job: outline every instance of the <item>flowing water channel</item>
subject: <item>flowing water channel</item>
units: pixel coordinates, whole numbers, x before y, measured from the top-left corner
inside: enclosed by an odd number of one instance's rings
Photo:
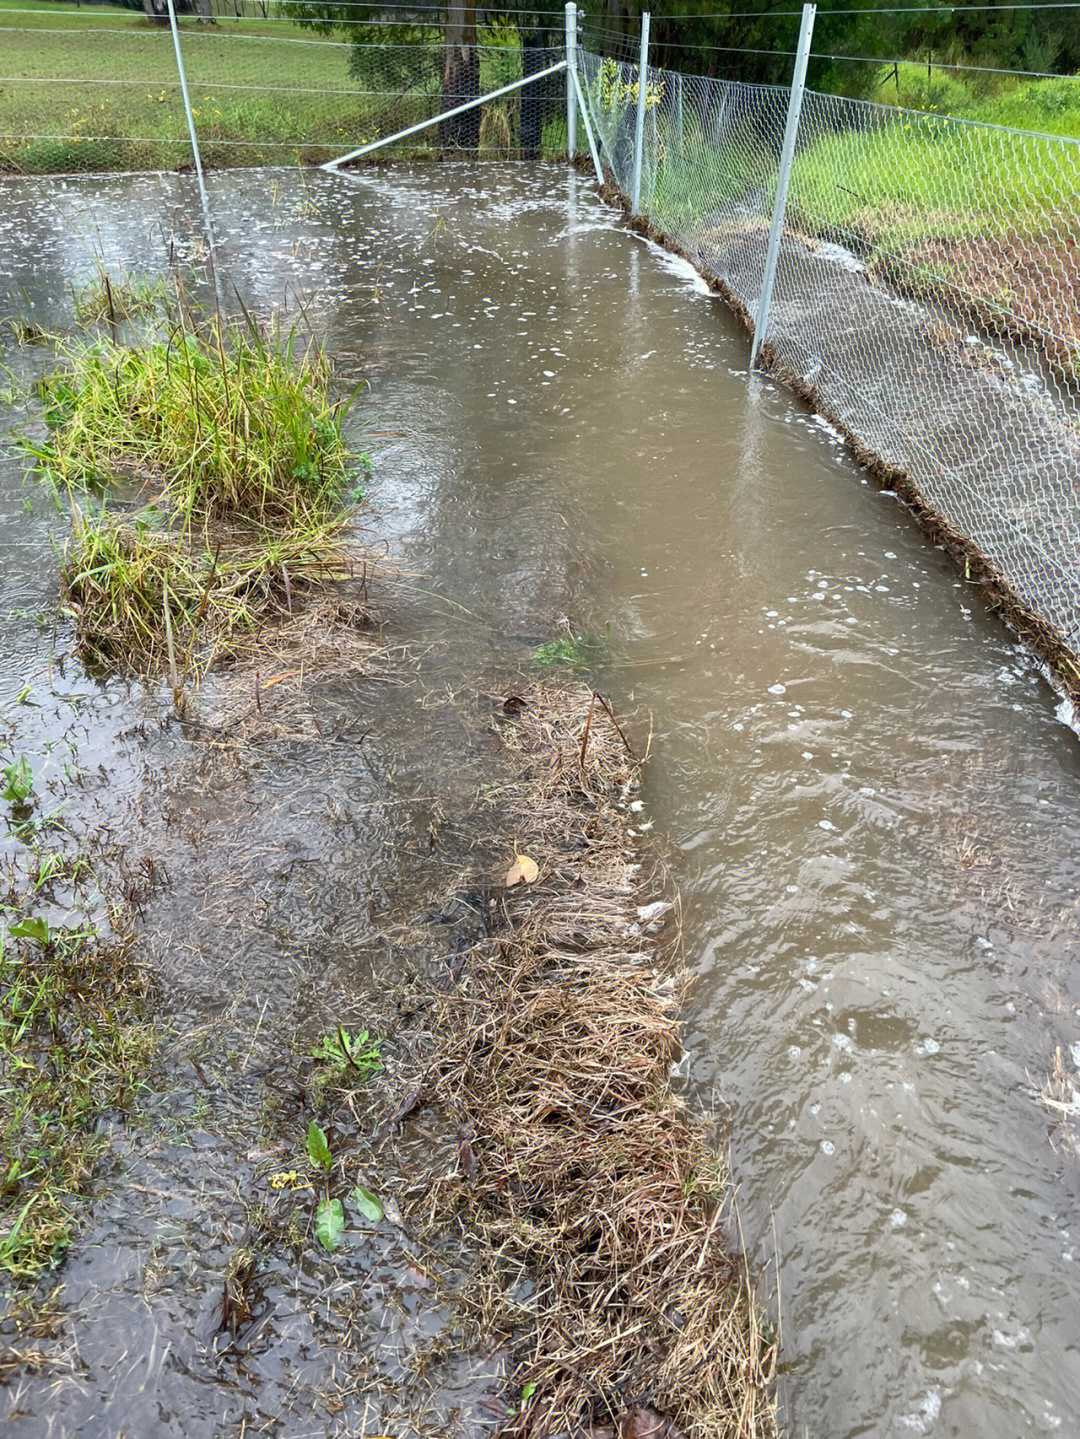
[[[358,424],[375,470],[367,520],[417,576],[413,604],[435,616],[428,682],[467,686],[493,667],[519,668],[566,623],[601,640],[596,679],[619,707],[650,710],[655,728],[644,823],[669,842],[683,899],[686,959],[696,978],[688,1015],[687,1081],[708,1100],[727,1104],[744,1241],[755,1263],[779,1255],[785,1424],[798,1439],[1080,1432],[1080,1182],[1032,1095],[1057,1046],[1080,1046],[1079,750],[1059,698],[954,567],[787,391],[746,371],[747,338],[689,270],[624,230],[583,179],[562,169],[458,165],[380,170],[334,179],[268,171],[212,177],[212,200],[228,274],[250,305],[304,312],[337,358],[344,379],[369,381]],[[0,287],[4,313],[56,327],[94,261],[150,274],[170,246],[198,248],[189,178],[125,177],[52,183],[3,181]],[[54,518],[23,512],[20,462],[10,455],[2,469],[0,697],[7,704],[44,661],[48,636],[30,621],[55,602]],[[117,730],[139,713],[138,694],[114,684],[95,692]],[[26,374],[40,361],[14,349],[4,357]],[[137,808],[141,770],[119,781]],[[197,1433],[176,1416],[154,1433]]]

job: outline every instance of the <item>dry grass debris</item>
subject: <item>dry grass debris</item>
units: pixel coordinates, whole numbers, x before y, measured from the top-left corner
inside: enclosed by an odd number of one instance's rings
[[[411,1206],[437,1223],[452,1215],[479,1245],[481,1276],[471,1300],[482,1331],[510,1333],[518,1401],[501,1432],[521,1436],[632,1434],[651,1432],[695,1439],[764,1439],[777,1433],[772,1391],[778,1344],[759,1313],[752,1281],[724,1230],[732,1199],[730,1179],[708,1121],[694,1114],[672,1090],[669,1071],[680,1050],[679,1008],[686,978],[676,961],[677,927],[658,917],[657,898],[668,888],[661,871],[642,862],[626,801],[638,783],[641,763],[607,705],[589,689],[534,685],[508,701],[498,731],[518,773],[495,797],[504,854],[493,882],[490,935],[470,949],[453,985],[434,1001],[427,1083],[458,1134],[457,1165],[413,1189]],[[539,867],[535,881],[506,887],[507,859],[529,855]]]
[[[252,633],[230,657],[231,662],[201,687],[197,717],[204,739],[228,749],[271,740],[357,741],[363,737],[354,733],[345,734],[319,703],[319,690],[327,684],[388,675],[392,654],[398,669],[408,656],[402,647],[390,651],[380,640],[377,621],[366,604],[349,593],[354,587],[326,585],[321,599],[308,605],[291,618],[283,618]]]
[[[1070,1070],[1066,1067],[1060,1046],[1056,1048],[1054,1068],[1037,1096],[1040,1103],[1055,1119],[1057,1145],[1080,1161],[1080,1072]]]

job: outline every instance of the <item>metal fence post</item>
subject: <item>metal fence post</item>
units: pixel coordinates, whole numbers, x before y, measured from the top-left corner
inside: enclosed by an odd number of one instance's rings
[[[211,267],[214,272],[216,285],[216,265],[213,233],[200,153],[190,102],[173,0],[167,0],[169,17],[177,69],[189,134],[210,255]]]
[[[638,88],[636,114],[634,162],[631,201],[632,213],[637,214],[639,210],[644,136],[644,128],[648,74],[648,46],[650,22],[650,11],[642,13],[641,22],[640,56],[638,71]]]
[[[767,331],[789,184],[801,112],[816,9],[816,4],[803,4],[802,16],[777,180],[777,184],[761,288],[755,315],[755,324],[750,361],[751,370],[756,366]]]
[[[575,89],[573,81],[576,72],[577,30],[577,7],[573,0],[569,0],[565,7],[566,21],[566,58],[568,67],[567,78],[567,150],[571,162],[575,158],[577,147],[576,125],[577,115]]]
[[[580,80],[576,69],[570,67],[567,72],[571,78],[581,113],[589,149],[593,162],[598,186],[602,189],[604,184],[604,177],[590,119],[588,106],[581,89]]]

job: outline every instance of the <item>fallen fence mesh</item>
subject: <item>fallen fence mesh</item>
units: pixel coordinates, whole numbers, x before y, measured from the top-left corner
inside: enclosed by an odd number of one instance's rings
[[[1080,645],[1080,262],[1080,143],[806,91],[791,178],[765,345],[770,364],[851,437],[865,459],[907,484],[914,498],[999,581],[1022,628],[1039,630],[1040,647],[1077,686]],[[787,89],[647,70],[639,214],[720,283],[749,320],[755,315],[761,290],[788,103]],[[583,87],[608,174],[625,198],[632,192],[639,67],[581,51]]]

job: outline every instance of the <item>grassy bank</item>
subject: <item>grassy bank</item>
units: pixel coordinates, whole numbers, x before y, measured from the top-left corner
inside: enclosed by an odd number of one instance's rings
[[[1057,136],[1080,138],[1080,76],[1067,76],[1045,79],[992,75],[913,62],[882,68],[868,98],[875,103],[934,114],[951,116]]]
[[[1032,342],[1063,378],[1074,380],[1080,367],[1080,276],[1074,244],[1079,218],[1080,153],[1071,142],[977,125],[934,111],[894,111],[861,107],[857,127],[823,133],[796,158],[790,193],[791,216],[802,229],[852,247],[866,259],[870,273],[905,292],[941,301],[958,314],[962,323],[972,321],[999,335]],[[1031,122],[1019,88],[970,108],[1000,116],[1008,103],[1012,120]]]
[[[0,167],[43,174],[56,171],[170,168],[192,162],[170,31],[133,10],[52,6],[48,19],[20,14],[12,0],[0,0],[0,46],[6,78],[0,98]],[[298,159],[325,160],[330,151],[354,144],[364,112],[361,85],[349,75],[349,47],[304,44],[305,33],[287,20],[221,20],[210,26],[186,19],[181,25],[186,67],[197,128],[207,164],[287,163]]]

